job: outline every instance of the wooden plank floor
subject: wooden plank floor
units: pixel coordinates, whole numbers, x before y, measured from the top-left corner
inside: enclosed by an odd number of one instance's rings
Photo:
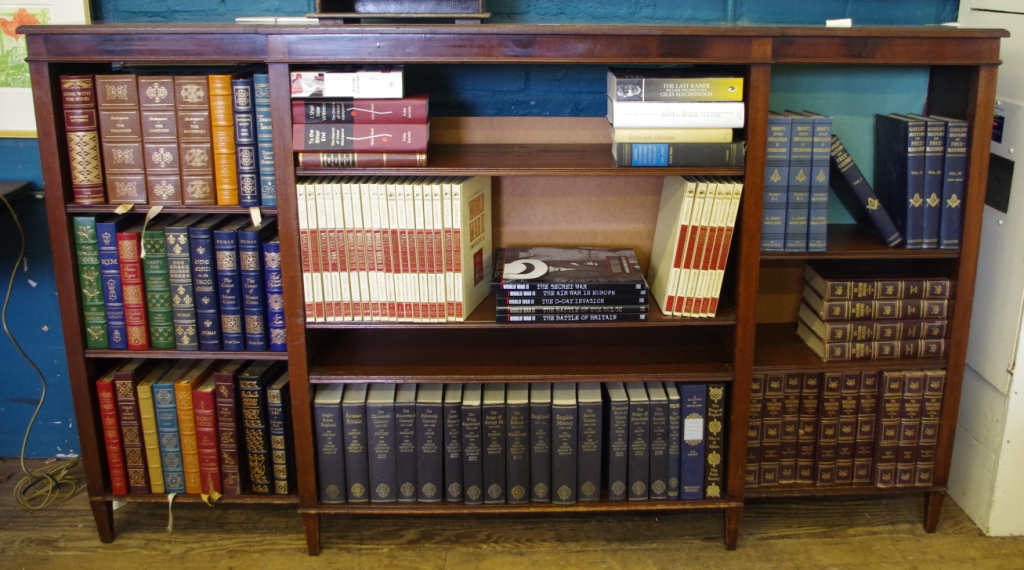
[[[948,500],[936,535],[925,535],[920,524],[924,501],[917,496],[751,504],[745,511],[739,549],[728,553],[722,547],[722,518],[721,514],[684,513],[653,516],[465,517],[457,518],[323,517],[323,551],[320,557],[307,557],[299,516],[291,508],[175,506],[173,534],[167,532],[167,506],[133,503],[116,510],[118,539],[111,545],[99,543],[85,495],[42,511],[24,511],[12,503],[12,490],[20,475],[16,459],[0,461],[0,569],[29,568],[95,569],[182,568],[483,568],[584,569],[611,568],[837,568],[929,568],[1024,568],[1024,538],[1002,539],[985,538],[957,506]]]

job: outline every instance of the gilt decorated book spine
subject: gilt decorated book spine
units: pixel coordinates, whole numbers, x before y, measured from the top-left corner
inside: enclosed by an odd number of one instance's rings
[[[260,205],[266,207],[273,208],[277,206],[277,190],[275,174],[275,160],[273,148],[273,131],[270,106],[271,105],[269,79],[268,74],[257,73],[253,75],[255,111],[255,121],[258,161],[258,171],[260,183]]]
[[[155,349],[175,349],[176,345],[174,330],[174,323],[168,263],[166,236],[166,225],[170,220],[165,218],[152,224],[142,232],[142,239],[145,250],[145,257],[142,261],[144,283],[151,347]]]
[[[238,176],[238,204],[246,207],[259,206],[261,189],[259,178],[259,167],[256,134],[256,120],[253,78],[236,78],[231,80],[237,172]]]
[[[108,468],[111,484],[111,492],[119,495],[128,494],[128,481],[125,466],[124,456],[121,445],[121,432],[118,421],[118,408],[114,393],[112,375],[107,375],[97,381],[97,394]]]
[[[128,349],[124,301],[120,267],[119,249],[117,235],[132,219],[123,215],[109,220],[97,220],[95,224],[98,241],[98,250],[102,296],[105,308],[109,347],[110,349]]]
[[[181,170],[177,120],[175,107],[174,80],[172,76],[138,76],[138,84],[141,119],[142,147],[146,169],[146,185],[149,204],[174,205],[182,204]]]
[[[143,155],[143,142],[136,75],[120,74],[116,75],[99,75],[95,77],[99,115],[100,137],[103,155],[102,159],[109,202],[143,204],[147,202],[145,161]]]
[[[221,206],[230,205],[239,205],[239,195],[233,108],[231,80],[231,75],[209,75],[208,78],[210,118],[212,145],[214,178],[216,186],[216,204]]]
[[[242,466],[241,460],[243,456],[240,449],[239,436],[244,433],[240,424],[240,396],[234,374],[241,369],[245,361],[235,360],[226,363],[214,372],[215,390],[215,401],[217,409],[217,426],[219,438],[220,464],[222,491],[225,495],[241,495],[248,484],[248,469]]]
[[[101,266],[95,216],[76,216],[73,221],[75,245],[77,260],[86,345],[88,348],[103,349],[108,348],[109,344],[106,309],[104,301],[103,280],[101,276]]]
[[[724,439],[726,390],[724,383],[709,383],[707,387],[707,405],[706,428],[704,488],[704,497],[708,499],[720,499],[724,497],[725,490],[724,479],[724,468],[725,448]]]
[[[210,106],[209,83],[205,76],[175,76],[174,81],[174,94],[177,111],[179,154],[181,173],[182,200],[185,205],[214,205],[216,202]]]
[[[202,218],[203,214],[194,214],[166,226],[166,239],[167,259],[175,342],[176,350],[199,351],[199,340],[195,301],[195,291],[193,286],[189,234],[189,226]]]
[[[289,381],[289,376],[287,371],[267,387],[267,403],[271,454],[273,470],[274,494],[285,495],[290,494],[295,488],[296,479],[291,416],[291,405]]]
[[[127,338],[127,346],[129,350],[146,350],[150,348],[147,326],[147,319],[146,298],[143,283],[143,274],[140,256],[140,227],[134,227],[117,234],[117,238]]]
[[[64,119],[71,174],[71,184],[74,204],[101,204],[106,202],[103,179],[103,166],[101,156],[96,92],[93,75],[61,75],[60,80]]]

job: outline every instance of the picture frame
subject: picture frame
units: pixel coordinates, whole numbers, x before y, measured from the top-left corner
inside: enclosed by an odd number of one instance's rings
[[[36,138],[35,116],[28,64],[24,61],[27,52],[25,36],[16,32],[18,26],[33,24],[87,24],[91,22],[89,0],[0,0],[0,137],[13,138]]]

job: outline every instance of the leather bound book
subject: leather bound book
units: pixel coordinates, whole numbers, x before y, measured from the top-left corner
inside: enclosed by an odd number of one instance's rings
[[[142,132],[136,76],[129,74],[95,76],[103,164],[109,203],[147,203],[145,159],[143,154]]]
[[[530,498],[531,502],[546,503],[551,501],[551,447],[552,443],[551,384],[544,382],[530,384],[530,443]]]
[[[399,99],[362,99],[358,100],[340,99],[293,99],[291,103],[293,123],[300,124],[330,123],[365,124],[425,124],[428,120],[428,95],[424,93]]]
[[[143,150],[145,161],[148,199],[150,204],[182,204],[181,170],[175,99],[174,79],[170,76],[138,76],[138,82]]]
[[[190,494],[199,494],[202,490],[202,472],[200,462],[194,409],[193,392],[213,372],[217,361],[212,359],[205,359],[196,362],[178,379],[174,383],[174,390],[180,436],[186,491]]]
[[[904,242],[904,235],[900,233],[885,205],[881,203],[850,154],[837,136],[833,134],[831,141],[830,182],[836,189],[837,197],[861,228],[873,234],[890,247],[894,247]]]
[[[60,79],[61,93],[71,175],[71,184],[74,204],[101,204],[106,201],[103,180],[103,170],[98,129],[99,125],[96,94],[93,75],[61,75]]]
[[[681,456],[680,484],[681,488],[680,500],[700,500],[704,498],[704,480],[706,457],[705,439],[706,435],[707,385],[695,383],[680,383],[681,400],[683,421],[683,450]]]
[[[263,242],[271,237],[277,230],[276,218],[263,220],[259,227],[249,223],[240,228],[237,233],[241,299],[244,327],[245,351],[261,352],[268,350],[267,307],[267,297],[265,291],[265,282],[263,258]]]
[[[875,164],[874,181],[883,204],[887,207],[898,229],[906,237],[905,248],[910,249],[922,249],[924,241],[925,166],[926,128],[925,122],[894,114],[885,115],[875,114]]]
[[[444,425],[442,421],[443,411],[443,384],[426,384],[419,387],[416,402],[417,423],[416,427],[417,449],[416,459],[417,471],[417,502],[433,503],[441,501],[443,494],[443,464]]]
[[[364,152],[296,152],[296,159],[298,167],[303,168],[377,168],[400,167],[425,167],[427,163],[427,153],[394,153]]]
[[[243,351],[247,348],[243,325],[243,310],[238,245],[238,230],[249,224],[249,219],[240,216],[229,220],[213,230],[213,244],[216,262],[217,285],[221,320],[221,334],[223,351]]]
[[[147,312],[141,260],[141,234],[144,222],[140,221],[117,234],[117,239],[127,338],[128,350],[146,350],[150,349],[147,321]]]
[[[879,385],[876,428],[876,437],[874,463],[871,482],[877,487],[887,488],[895,486],[896,480],[896,467],[900,428],[900,420],[904,387],[904,371],[887,371],[882,373]]]
[[[212,141],[214,178],[216,187],[216,205],[238,205],[239,201],[234,122],[231,80],[232,75],[209,75],[208,79],[211,135]]]
[[[914,486],[929,486],[933,484],[933,474],[944,388],[946,371],[941,370],[924,370],[925,381],[921,412],[921,420],[915,470]]]
[[[151,484],[148,462],[149,457],[144,446],[142,416],[139,404],[137,388],[143,380],[153,382],[160,379],[171,367],[171,363],[162,363],[154,369],[155,361],[139,359],[125,361],[115,370],[113,380],[117,404],[119,424],[121,431],[121,440],[125,456],[125,467],[128,478],[129,493],[145,493],[156,492]]]
[[[444,404],[443,408],[444,418],[444,472],[445,500],[449,502],[463,502],[463,488],[464,490],[461,418],[462,392],[462,384],[447,384],[445,388]]]
[[[217,427],[219,438],[220,466],[222,493],[226,495],[240,495],[248,485],[248,469],[243,467],[244,449],[240,449],[240,439],[244,432],[241,424],[240,397],[235,375],[248,364],[244,360],[232,360],[221,365],[213,374],[216,389],[215,396],[217,415]]]
[[[397,387],[395,401],[396,433],[396,465],[398,497],[398,502],[416,502],[417,465],[416,460],[417,447],[416,432],[416,400],[417,384],[402,384]],[[479,442],[476,448],[478,465],[479,463]],[[479,487],[475,496],[480,499]],[[479,413],[479,404],[476,409]],[[476,419],[479,423],[479,414]],[[479,437],[479,427],[477,433]]]
[[[629,401],[629,427],[628,436],[629,446],[627,472],[628,500],[647,500],[649,496],[650,417],[650,403],[644,385],[639,383],[626,383],[625,388]],[[681,460],[685,457],[685,446]]]
[[[274,483],[274,493],[283,495],[290,494],[296,487],[295,463],[293,446],[291,414],[291,404],[289,384],[289,373],[285,371],[267,387],[267,399],[268,415]]]
[[[176,380],[186,373],[194,361],[183,360],[176,363],[158,380],[153,383],[153,398],[159,438],[165,489],[166,493],[184,493],[188,492],[183,451],[175,385]],[[198,493],[198,485],[191,492]],[[197,464],[193,467],[198,468]]]
[[[217,410],[215,393],[216,381],[213,376],[209,376],[195,388],[192,394],[193,400],[193,412],[195,419],[195,428],[200,472],[201,492],[208,495],[213,491],[223,494],[222,478],[220,468],[219,434],[217,427]]]
[[[145,449],[147,466],[150,478],[151,493],[164,493],[165,489],[161,458],[160,446],[152,388],[153,383],[161,378],[152,374],[139,383],[136,391],[137,395]]]
[[[188,228],[191,263],[192,281],[195,301],[199,349],[206,351],[219,351],[221,347],[221,331],[220,302],[216,258],[214,254],[213,230],[228,220],[228,214],[219,214],[206,217]]]
[[[707,387],[707,407],[705,453],[704,497],[708,499],[722,499],[724,495],[724,437],[726,394],[725,383],[709,383]]]
[[[872,371],[863,371],[860,378],[857,415],[857,430],[855,440],[853,483],[870,483],[876,436],[876,421],[878,398],[879,373]]]
[[[942,193],[945,176],[944,161],[946,146],[946,123],[940,119],[927,117],[915,114],[908,114],[907,118],[925,122],[925,128],[923,203],[923,219],[922,223],[924,242],[923,249],[935,249],[939,247],[940,239],[940,225],[942,206]]]
[[[231,79],[232,99],[234,121],[239,201],[239,205],[248,207],[260,205],[260,188],[256,136],[256,121],[253,79],[249,77]]]
[[[552,443],[552,504],[565,505],[575,504],[577,500],[577,455],[579,422],[576,389],[576,383],[554,383],[552,387],[552,424],[553,428]]]
[[[96,220],[96,232],[98,240],[98,252],[100,264],[100,275],[103,300],[105,307],[109,346],[112,349],[128,349],[123,291],[120,268],[120,261],[117,234],[134,223],[141,216],[128,214],[126,215],[116,215],[110,218],[101,218]]]
[[[797,465],[796,482],[800,484],[813,484],[815,480],[815,466],[818,426],[818,417],[823,373],[804,373],[801,388],[799,421],[798,430],[796,467]]]
[[[901,487],[914,486],[915,468],[917,461],[917,446],[920,436],[921,416],[925,376],[922,370],[908,370],[904,372],[905,380],[900,413],[899,430],[896,463],[896,476],[895,487]]]
[[[964,120],[935,116],[947,123],[944,162],[944,173],[940,223],[940,249],[960,249],[961,242],[963,208],[962,204],[965,186],[969,132],[969,123]]]
[[[250,486],[254,494],[273,494],[272,485],[269,428],[266,407],[266,387],[279,376],[284,366],[284,362],[256,361],[237,374],[238,387],[240,391],[243,423],[247,452]]]
[[[506,406],[506,475],[507,503],[512,504],[521,504],[530,502],[529,425],[529,385],[525,383],[512,383],[507,385]]]
[[[199,350],[199,337],[197,327],[195,296],[192,274],[189,233],[189,227],[201,221],[206,214],[191,214],[168,224],[165,229],[168,271],[175,342],[176,350]]]
[[[267,330],[269,337],[269,349],[273,352],[287,352],[287,344],[284,310],[283,289],[283,279],[279,236],[275,235],[263,242],[263,256],[267,303]]]
[[[854,469],[853,465],[855,453],[854,449],[857,432],[857,420],[859,400],[860,372],[844,372],[840,400],[840,408],[839,429],[837,437],[836,468],[836,484],[848,484],[852,483]]]
[[[216,205],[210,109],[209,86],[206,76],[175,76],[174,83],[178,125],[179,153],[181,167],[182,197],[184,205]]]
[[[313,419],[316,429],[318,488],[320,502],[327,504],[345,503],[347,498],[343,446],[342,401],[345,384],[340,384],[317,385],[313,405]]]
[[[798,452],[799,416],[803,373],[786,373],[784,377],[784,388],[779,456],[780,463],[779,472],[779,484],[795,483],[796,479],[796,464]]]
[[[835,485],[836,471],[836,463],[841,409],[843,378],[842,373],[825,373],[822,382],[822,389],[819,408],[818,439],[816,449],[815,483],[819,486]]]
[[[600,383],[578,383],[577,388],[578,416],[578,457],[577,478],[578,482],[577,497],[579,501],[596,501],[600,499],[602,490],[603,415]]]
[[[762,410],[760,477],[759,486],[773,486],[779,484],[783,405],[785,400],[785,374],[766,374],[764,378],[764,394]],[[686,416],[685,411],[686,403],[684,399],[684,423]]]
[[[681,436],[682,422],[680,393],[674,382],[666,382],[663,384],[668,402],[668,470],[669,474],[667,500],[678,500],[680,491],[679,480],[682,441]],[[721,487],[721,480],[718,485]],[[721,459],[721,450],[719,450]]]
[[[631,454],[630,403],[623,383],[619,382],[604,383],[605,395],[606,436],[605,469],[605,479],[607,483],[607,496],[609,501],[618,501],[627,499],[628,477],[628,467]]]
[[[112,493],[119,495],[128,494],[128,482],[123,451],[121,445],[121,433],[118,421],[118,408],[114,393],[113,380],[114,376],[112,370],[97,381],[97,395],[100,417],[103,430],[104,445]]]
[[[505,401],[505,385],[500,383],[485,384],[483,391],[482,420],[483,487],[485,504],[505,504],[506,492],[505,480],[506,474],[505,439],[506,422]]]
[[[756,374],[752,376],[751,387],[751,402],[749,414],[748,433],[748,443],[745,476],[745,483],[747,487],[758,487],[760,479],[761,442],[764,390],[764,375]]]
[[[109,347],[109,339],[101,273],[101,266],[96,228],[97,218],[93,216],[77,216],[73,218],[75,247],[82,307],[86,344],[88,348],[104,349]]]
[[[334,124],[294,124],[292,128],[293,136],[293,147],[295,151],[329,151],[388,152],[414,153],[427,151],[429,136],[429,124],[416,125],[412,124],[386,125]]]
[[[159,216],[150,221],[142,233],[142,241],[145,253],[142,264],[150,341],[151,347],[155,349],[172,349],[176,347],[172,304],[168,265],[166,235],[166,226],[178,220],[178,216],[171,216]]]
[[[356,503],[368,502],[370,498],[367,441],[366,398],[368,388],[367,384],[360,383],[347,385],[342,403],[342,412],[344,447],[344,457],[348,497],[349,502]]]
[[[396,468],[396,431],[395,402],[396,386],[392,384],[371,384],[368,391],[366,407],[368,438],[368,468],[370,487],[370,502],[396,502],[398,492]],[[461,457],[458,468],[461,474]]]
[[[273,132],[270,106],[271,100],[268,74],[256,73],[253,77],[254,86],[255,124],[257,144],[259,178],[261,186],[260,191],[260,204],[265,207],[277,207],[277,189],[275,177],[275,161],[273,149]]]
[[[483,467],[482,408],[482,384],[466,384],[463,391],[461,415],[462,422],[463,476],[465,491],[465,504],[470,505],[476,505],[483,504]]]
[[[645,382],[650,404],[650,410],[649,491],[649,499],[654,500],[667,500],[668,481],[671,476],[668,470],[668,401],[661,382]]]

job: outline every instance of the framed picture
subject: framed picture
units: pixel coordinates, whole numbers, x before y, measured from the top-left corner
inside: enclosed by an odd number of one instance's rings
[[[0,137],[13,137],[34,138],[36,134],[35,118],[30,81],[29,66],[25,60],[27,53],[26,37],[16,32],[18,26],[30,24],[85,24],[90,23],[89,0],[0,0]]]

